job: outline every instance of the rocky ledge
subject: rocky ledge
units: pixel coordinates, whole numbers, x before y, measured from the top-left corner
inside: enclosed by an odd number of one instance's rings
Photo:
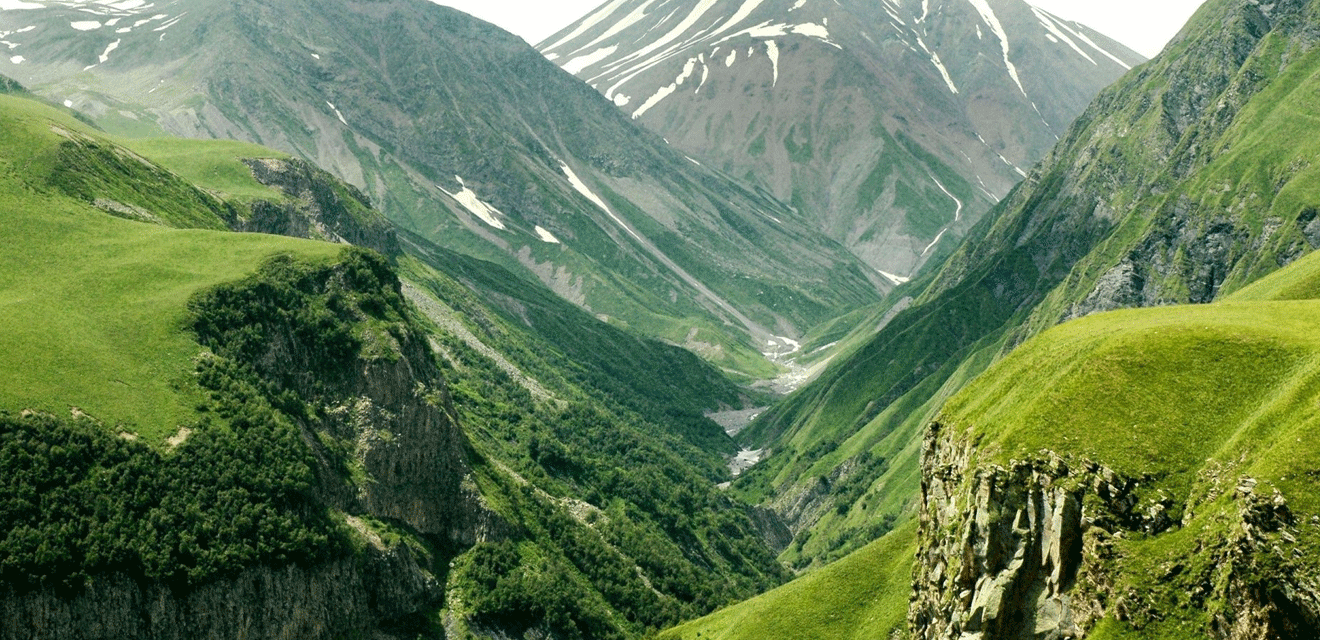
[[[1183,588],[1190,605],[1207,614],[1206,637],[1234,640],[1308,637],[1320,622],[1320,579],[1302,567],[1294,547],[1299,524],[1279,491],[1263,491],[1255,479],[1222,477],[1211,469],[1203,473],[1194,496],[1172,496],[1157,488],[1160,478],[1124,476],[1099,463],[1042,452],[1038,458],[1001,465],[981,461],[974,446],[961,434],[938,423],[931,426],[924,441],[919,543],[908,622],[914,638],[971,640],[1084,638],[1103,619],[1112,619],[1138,629],[1170,617],[1168,601],[1132,585],[1145,581]],[[1173,534],[1204,510],[1229,523],[1212,536],[1199,534],[1192,556],[1176,556],[1157,565],[1160,575],[1142,575],[1126,552],[1125,540]]]

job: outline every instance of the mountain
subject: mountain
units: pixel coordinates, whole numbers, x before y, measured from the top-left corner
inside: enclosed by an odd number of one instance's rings
[[[718,490],[736,446],[704,413],[743,402],[747,393],[692,353],[616,328],[501,267],[435,246],[413,233],[395,231],[356,189],[301,160],[248,143],[161,138],[121,141],[94,129],[64,109],[8,94],[0,100],[0,206],[7,212],[0,268],[0,359],[9,373],[0,383],[0,532],[0,638],[344,637],[409,637],[469,632],[480,636],[637,637],[779,584],[784,572],[762,540],[756,513]],[[343,244],[351,237],[379,251]]]
[[[167,3],[32,2],[0,14],[0,32],[11,47],[0,68],[43,97],[79,109],[108,131],[137,137],[167,133],[188,137],[254,141],[316,162],[361,190],[389,219],[437,244],[492,261],[544,285],[600,318],[688,348],[727,368],[766,378],[778,370],[764,353],[786,351],[807,329],[850,309],[876,301],[879,277],[785,205],[716,171],[692,163],[658,137],[641,130],[601,97],[549,63],[517,37],[450,9],[420,0],[361,2],[175,0]]]
[[[888,277],[891,287],[912,278],[925,264],[955,248],[958,241],[1055,143],[1098,92],[1144,58],[1106,37],[1018,0],[682,0],[614,0],[537,45],[545,55],[596,88],[622,110],[696,159],[763,186]]]
[[[1315,249],[1312,225],[1317,199],[1313,140],[1301,133],[1316,114],[1307,97],[1315,84],[1314,3],[1278,3],[1265,7],[1248,2],[1207,2],[1162,54],[1104,91],[1063,137],[1062,141],[983,222],[939,271],[912,291],[914,301],[848,357],[837,358],[818,380],[763,415],[739,436],[748,447],[773,449],[773,454],[738,480],[746,496],[787,515],[799,537],[787,556],[799,563],[833,557],[864,540],[879,516],[904,512],[922,485],[919,460],[923,430],[948,398],[1025,339],[1064,320],[1106,308],[1214,301]]]

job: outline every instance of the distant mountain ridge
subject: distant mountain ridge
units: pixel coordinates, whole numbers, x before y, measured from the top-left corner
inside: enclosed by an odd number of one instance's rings
[[[775,196],[793,205],[896,284],[906,281],[942,249],[947,250],[1047,151],[1097,92],[1144,58],[1111,39],[1018,0],[945,0],[862,2],[855,0],[613,0],[537,46],[545,55],[596,88],[620,108],[699,160],[765,185]]]
[[[776,370],[762,352],[783,349],[812,326],[877,298],[878,276],[775,199],[688,160],[630,122],[596,94],[561,72],[516,37],[451,9],[420,0],[251,1],[177,0],[166,3],[33,2],[30,9],[0,12],[0,34],[13,45],[0,67],[38,94],[86,112],[107,130],[132,135],[169,134],[251,140],[310,159],[363,190],[390,219],[438,244],[493,261],[540,282],[599,317],[695,351],[726,368],[768,377]]]

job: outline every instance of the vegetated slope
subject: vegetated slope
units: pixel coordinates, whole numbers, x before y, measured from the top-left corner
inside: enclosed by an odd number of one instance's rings
[[[4,342],[15,384],[0,385],[0,411],[38,413],[5,422],[7,443],[20,451],[69,450],[80,462],[35,455],[8,479],[18,501],[5,504],[6,570],[14,575],[2,604],[11,636],[30,637],[32,628],[68,638],[71,627],[33,623],[39,615],[97,620],[106,637],[233,634],[231,627],[249,618],[259,629],[295,625],[313,636],[394,625],[416,634],[439,622],[483,636],[539,630],[561,637],[634,637],[777,585],[783,573],[744,510],[717,490],[731,442],[701,411],[741,401],[738,389],[693,354],[612,328],[500,267],[429,246],[420,260],[395,253],[417,285],[400,285],[387,262],[369,253],[268,236],[165,229],[201,201],[219,209],[214,225],[300,202],[304,232],[387,240],[351,188],[266,150],[234,143],[156,140],[135,145],[202,179],[194,186],[47,106],[4,96],[6,197],[14,206]],[[149,486],[150,501],[110,492],[99,501],[85,499],[96,478],[122,472],[130,493]],[[315,259],[279,258],[237,282],[232,282],[262,263],[248,246],[301,251]],[[223,510],[272,503],[280,521],[254,534],[267,520]],[[160,601],[167,616],[145,627],[137,608]],[[124,516],[102,522],[86,511],[99,503]],[[227,596],[231,615],[197,616]],[[68,148],[95,150],[102,164],[86,164]],[[599,355],[586,355],[576,333],[589,335]],[[34,551],[44,539],[59,547],[55,556]],[[248,552],[259,538],[267,540],[267,556]],[[97,421],[65,425],[69,413]],[[186,495],[210,496],[211,511]],[[33,264],[46,267],[39,278],[24,275]],[[120,221],[107,212],[155,222]],[[271,585],[263,598],[252,584]],[[280,508],[302,509],[292,520]],[[80,591],[89,575],[97,588]]]
[[[1033,338],[966,387],[944,407],[926,443],[916,597],[910,618],[918,638],[948,637],[949,632],[1007,637],[1022,627],[1105,638],[1305,638],[1320,622],[1316,588],[1320,512],[1315,473],[1320,451],[1316,427],[1320,372],[1316,370],[1318,301],[1307,296],[1320,280],[1320,261],[1310,256],[1234,296],[1210,305],[1115,311],[1072,321]],[[1006,560],[1023,550],[1023,562],[1011,566]]]
[[[838,506],[847,516],[826,511],[849,477],[866,487],[862,504],[892,509],[906,503],[917,489],[916,443],[926,422],[949,395],[1027,336],[1074,315],[1115,306],[1208,302],[1313,249],[1311,225],[1317,200],[1314,138],[1305,135],[1319,114],[1308,96],[1315,91],[1320,58],[1315,49],[1316,4],[1294,1],[1262,7],[1247,2],[1208,2],[1162,55],[1103,92],[1058,145],[948,262],[916,301],[850,357],[836,361],[817,381],[760,418],[743,436],[749,444],[775,448],[775,454],[739,481],[749,493],[795,518],[798,532],[821,520],[814,532],[804,534],[805,559],[824,555],[841,534],[875,520],[853,502]],[[858,454],[903,451],[872,477],[854,476]]]
[[[783,639],[854,638],[861,639],[893,637],[905,628],[915,548],[915,522],[909,521],[891,535],[871,543],[837,562],[766,593],[666,631],[659,637],[686,640],[704,639],[727,640],[770,638]]]
[[[537,46],[545,55],[599,90],[620,108],[698,160],[763,185],[888,277],[891,287],[909,278],[934,257],[947,255],[972,225],[1048,151],[1097,93],[1144,58],[1106,37],[1017,0],[917,0],[876,2],[819,0],[725,0],[670,2],[619,0],[604,5]]]
[[[108,130],[137,135],[153,132],[254,141],[310,159],[360,188],[395,222],[443,246],[500,263],[603,318],[689,348],[726,367],[768,377],[775,369],[762,354],[769,339],[798,337],[813,325],[876,299],[874,273],[780,202],[688,160],[633,124],[599,95],[559,70],[516,37],[448,8],[420,0],[377,2],[282,0],[277,2],[180,0],[165,7],[122,7],[96,4],[32,3],[42,8],[0,13],[0,26],[23,59],[0,60],[0,69],[16,75],[38,94],[83,109]]]
[[[30,409],[66,416],[73,406],[109,425],[117,425],[157,444],[192,417],[200,391],[186,392],[196,344],[181,330],[187,299],[198,290],[245,275],[267,256],[283,252],[328,257],[338,251],[333,246],[284,238],[174,230],[118,220],[93,206],[98,201],[108,208],[152,206],[150,200],[171,205],[155,209],[162,218],[202,221],[223,229],[219,216],[208,219],[201,192],[171,174],[147,164],[101,139],[73,118],[30,100],[0,95],[4,157],[3,189],[6,245],[3,257],[6,291],[3,367],[8,372],[1,402],[10,411]],[[77,194],[94,183],[97,197],[83,198]]]
[[[411,487],[386,497],[370,486],[346,496],[319,481],[326,470],[348,462],[345,456],[315,456],[302,427],[327,403],[382,368],[417,362],[383,343],[366,350],[362,342],[397,334],[396,348],[411,338],[379,259],[323,243],[264,235],[176,229],[113,217],[82,196],[83,190],[141,207],[159,221],[200,215],[204,193],[115,145],[67,115],[29,100],[1,96],[0,208],[6,212],[0,272],[5,380],[0,386],[0,444],[5,462],[0,559],[4,637],[171,637],[214,635],[347,632],[415,613],[426,600],[427,561],[391,545],[371,543],[344,514],[393,516],[421,490],[446,513],[442,522],[415,520],[432,513],[423,500],[404,516],[413,526],[439,534],[461,519],[463,450],[448,439],[456,433],[434,407],[390,402],[366,389],[360,397],[390,411],[412,408],[410,425],[426,426],[426,434],[389,424],[412,459],[423,458],[430,472],[408,478]],[[211,309],[197,296],[225,282],[249,277],[276,254],[283,273],[309,277],[282,290],[284,320],[305,332],[294,340],[321,341],[312,362],[297,360],[306,379],[319,383],[317,397],[290,395],[290,388],[265,381],[217,335],[198,335],[197,324]],[[366,475],[401,462],[386,451],[355,461]],[[309,309],[304,303],[319,296],[305,285],[340,289],[336,304]],[[280,322],[244,326],[243,336],[267,346],[264,331]],[[392,565],[397,578],[383,584],[371,570]],[[435,379],[421,370],[409,382],[422,385]],[[234,616],[197,616],[195,611],[232,611]],[[310,311],[321,324],[306,323]]]

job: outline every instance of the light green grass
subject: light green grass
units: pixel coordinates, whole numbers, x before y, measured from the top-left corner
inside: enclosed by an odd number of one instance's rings
[[[940,420],[978,445],[974,466],[1040,457],[1051,451],[1068,459],[1097,461],[1127,477],[1141,479],[1138,495],[1143,501],[1159,493],[1175,500],[1170,516],[1184,525],[1154,536],[1137,533],[1117,543],[1117,555],[1108,568],[1116,583],[1113,592],[1137,594],[1156,611],[1155,618],[1130,622],[1103,621],[1095,632],[1097,638],[1202,637],[1212,616],[1224,612],[1221,592],[1211,592],[1209,601],[1195,600],[1199,584],[1226,584],[1231,567],[1222,563],[1221,546],[1241,535],[1242,504],[1233,491],[1243,475],[1259,481],[1256,493],[1267,497],[1278,489],[1298,523],[1320,514],[1315,470],[1320,468],[1320,299],[1295,299],[1315,290],[1320,258],[1306,258],[1248,288],[1228,301],[1209,305],[1119,311],[1094,315],[1059,326],[1030,340],[963,389],[944,407]],[[1319,570],[1320,530],[1300,525],[1288,545],[1299,553],[1276,560],[1268,554],[1250,556],[1254,573],[1239,578],[1272,580],[1281,575],[1314,575]]]
[[[224,140],[199,140],[172,138],[151,138],[147,139],[121,139],[119,143],[199,186],[227,197],[245,200],[254,199],[281,201],[284,197],[282,193],[257,181],[253,176],[250,169],[242,160],[253,158],[288,158],[287,154],[258,145],[244,142]]]
[[[111,427],[119,426],[156,443],[195,418],[196,389],[191,380],[192,360],[201,350],[184,328],[186,302],[196,291],[249,274],[269,255],[288,252],[329,258],[341,249],[333,245],[262,235],[174,229],[119,219],[43,186],[39,177],[64,138],[56,129],[75,132],[105,142],[98,134],[57,110],[28,100],[0,95],[0,311],[0,411],[36,410],[67,416],[76,408]],[[144,183],[137,188],[150,191],[154,185]]]
[[[837,562],[752,599],[666,631],[658,636],[665,640],[810,640],[831,639],[835,640],[887,638],[904,627],[915,551],[916,521],[909,521],[906,525]]]

